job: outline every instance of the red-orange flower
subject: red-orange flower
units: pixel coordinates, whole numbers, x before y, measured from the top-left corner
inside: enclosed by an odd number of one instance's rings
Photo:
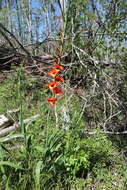
[[[64,67],[58,64],[55,64],[55,68],[63,71],[64,69]]]
[[[59,76],[55,76],[55,80],[60,82],[64,82],[64,79],[63,78]]]
[[[60,70],[56,68],[53,68],[52,70],[48,72],[48,75],[52,76],[53,77],[54,77],[58,74]]]
[[[52,105],[54,105],[56,103],[57,99],[58,98],[51,97],[53,98],[47,98],[47,101]]]
[[[48,86],[51,90],[56,87],[59,83],[58,81],[53,81],[47,84]]]
[[[62,93],[63,95],[63,91],[57,87],[56,87],[54,88],[53,89],[53,93],[57,96],[61,95]]]

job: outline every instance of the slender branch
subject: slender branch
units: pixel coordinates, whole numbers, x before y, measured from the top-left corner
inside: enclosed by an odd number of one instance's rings
[[[30,55],[29,51],[26,50],[23,46],[17,39],[13,33],[12,33],[4,27],[2,23],[0,23],[0,28],[2,28],[2,30],[8,33],[18,44],[25,53],[30,57],[31,57],[31,53]],[[9,39],[8,40],[9,44],[14,48],[13,44],[11,43]],[[1,34],[5,37],[6,37],[6,41],[8,37],[4,34],[5,35]],[[2,34],[3,32],[0,30],[0,31]]]
[[[14,50],[14,47],[12,43],[2,30],[0,28],[0,32],[5,39]]]
[[[99,132],[101,133],[114,135],[122,135],[127,134],[127,130],[126,130],[122,132],[118,132],[104,131]],[[82,133],[84,134],[93,135],[97,134],[97,132],[91,132],[87,131],[89,132],[86,131]]]

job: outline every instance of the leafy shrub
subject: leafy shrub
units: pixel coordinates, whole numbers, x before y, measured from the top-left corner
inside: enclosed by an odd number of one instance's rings
[[[113,153],[113,149],[112,144],[105,135],[98,132],[93,136],[86,136],[82,137],[82,133],[77,130],[77,135],[74,130],[72,131],[66,131],[66,132],[62,130],[56,131],[58,130],[51,130],[47,138],[46,137],[45,147],[44,151],[42,155],[42,167],[41,171],[42,177],[43,175],[42,182],[44,187],[50,188],[54,186],[59,183],[65,186],[74,182],[78,178],[82,178],[86,179],[88,172],[90,172],[94,171],[94,168],[104,167],[108,167],[111,163]],[[50,180],[50,184],[49,186],[49,182]]]

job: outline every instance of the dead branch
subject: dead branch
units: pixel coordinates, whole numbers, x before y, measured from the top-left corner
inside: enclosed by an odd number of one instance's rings
[[[10,125],[11,122],[10,121],[5,115],[0,115],[0,129],[2,129]]]
[[[14,131],[18,128],[20,127],[20,123],[14,123],[13,125],[1,130],[0,131],[0,136],[3,136],[12,131]],[[24,120],[23,121],[24,124],[26,124],[35,120],[38,118],[39,118],[40,115],[38,113],[37,115],[30,117]]]
[[[127,130],[120,132],[104,131],[99,132],[105,134],[118,135],[123,135],[127,134]],[[82,133],[84,134],[93,135],[97,134],[97,132],[92,132],[86,131]]]
[[[0,28],[0,32],[5,39],[14,50],[14,47],[12,43],[9,39],[8,36],[5,35],[5,31],[4,33]]]
[[[3,136],[12,131],[14,131],[18,128],[19,128],[20,125],[16,123],[15,124],[6,128],[2,130],[0,130],[0,136]]]
[[[31,57],[31,55],[29,51],[25,49],[23,45],[18,41],[14,34],[13,34],[8,30],[4,27],[2,23],[0,23],[0,27],[2,30],[0,30],[1,34],[2,34],[4,38],[6,38],[7,41],[8,39],[8,41],[12,48],[13,47],[14,47],[12,43],[10,41],[5,33],[6,32],[14,39],[24,52],[30,57]],[[1,32],[3,30],[4,31],[4,36],[3,33],[3,32]]]
[[[41,116],[38,114],[34,116],[32,116],[24,120],[23,121],[24,124],[26,124],[35,120],[39,118]]]

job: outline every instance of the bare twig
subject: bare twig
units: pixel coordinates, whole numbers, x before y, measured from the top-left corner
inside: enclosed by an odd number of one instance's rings
[[[122,112],[120,111],[112,115],[108,118],[106,118],[108,119],[104,122],[103,127],[106,132],[106,127],[105,127],[108,121],[109,121],[114,117],[120,114]]]

